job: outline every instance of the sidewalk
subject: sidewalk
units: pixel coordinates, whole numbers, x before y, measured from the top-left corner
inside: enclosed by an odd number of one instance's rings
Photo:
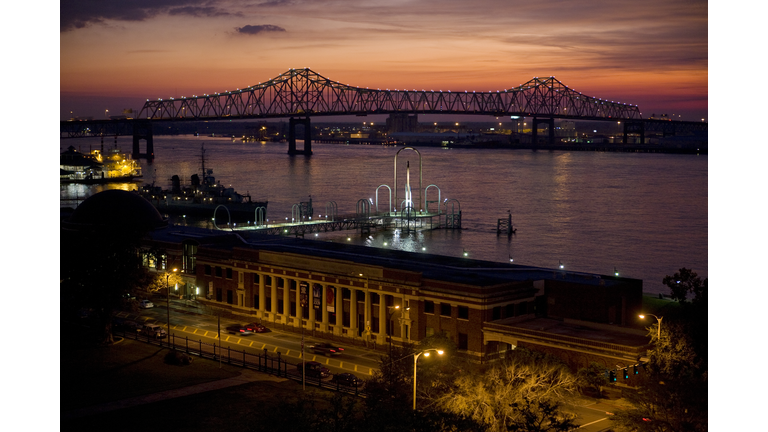
[[[265,373],[253,371],[248,369],[243,369],[239,376],[181,388],[116,401],[70,411],[61,413],[61,420],[70,420],[92,415],[131,407],[200,393],[222,389],[227,387],[236,386],[257,381],[267,381],[282,382],[288,380],[287,378],[280,378]]]

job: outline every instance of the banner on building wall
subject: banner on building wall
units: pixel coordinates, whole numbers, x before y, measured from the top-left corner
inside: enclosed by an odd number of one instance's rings
[[[313,308],[316,309],[321,309],[322,301],[322,287],[318,284],[314,284],[313,287]]]
[[[300,294],[300,306],[303,307],[307,307],[308,303],[308,290],[309,286],[307,282],[302,282],[299,284]]]
[[[334,287],[327,287],[326,302],[326,308],[328,312],[335,313],[335,292],[336,288]]]

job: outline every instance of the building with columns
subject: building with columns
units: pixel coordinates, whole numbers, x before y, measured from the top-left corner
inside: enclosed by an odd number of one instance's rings
[[[305,332],[343,344],[384,346],[390,340],[395,345],[415,343],[432,334],[443,332],[455,342],[461,355],[479,362],[495,360],[517,346],[544,347],[578,353],[576,363],[599,361],[612,368],[613,364],[629,364],[645,354],[648,341],[644,331],[637,329],[635,318],[642,306],[642,280],[484,261],[285,237],[227,233],[177,226],[164,230],[156,231],[146,243],[148,253],[162,252],[168,262],[181,263],[181,272],[187,283],[184,292],[206,305],[240,321],[259,321],[268,327],[290,331]],[[590,329],[576,350],[573,340],[579,334],[558,335],[564,326]]]

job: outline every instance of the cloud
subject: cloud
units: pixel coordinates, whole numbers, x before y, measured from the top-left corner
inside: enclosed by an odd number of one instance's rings
[[[212,7],[183,6],[183,7],[173,8],[169,10],[169,15],[187,15],[195,17],[208,17],[231,16],[243,17],[243,14],[239,12],[231,13],[221,9]]]
[[[277,26],[271,25],[247,25],[243,27],[235,27],[236,32],[243,34],[255,35],[264,32],[285,32],[285,29]]]
[[[87,27],[94,24],[104,24],[107,20],[124,21],[144,21],[165,13],[172,15],[186,15],[198,17],[243,16],[238,12],[232,13],[220,8],[207,6],[208,0],[135,0],[131,1],[99,0],[60,0],[60,32],[66,32]]]

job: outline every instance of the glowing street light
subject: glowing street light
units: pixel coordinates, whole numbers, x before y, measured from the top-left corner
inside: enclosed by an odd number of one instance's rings
[[[657,341],[660,341],[660,334],[661,324],[663,317],[659,317],[655,315],[651,314],[641,314],[640,313],[639,318],[644,319],[646,315],[652,316],[657,319],[658,327],[657,337]]]
[[[417,368],[417,363],[418,357],[424,354],[425,357],[428,357],[430,355],[429,351],[436,351],[440,356],[445,352],[440,349],[428,349],[415,354],[414,355],[414,368],[413,391],[413,411],[417,410],[416,409],[416,390]]]

